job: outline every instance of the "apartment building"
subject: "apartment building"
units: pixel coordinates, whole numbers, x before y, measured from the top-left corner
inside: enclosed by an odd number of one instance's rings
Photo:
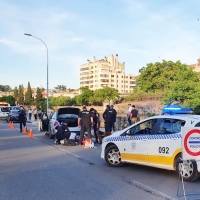
[[[198,58],[197,61],[197,63],[188,65],[187,66],[192,68],[194,70],[192,71],[199,72],[200,72],[200,58]]]
[[[116,56],[111,55],[100,60],[97,60],[95,56],[93,60],[94,61],[87,60],[87,63],[80,66],[80,87],[85,86],[92,90],[100,89],[106,87],[106,86],[111,87],[117,89],[119,93],[123,94],[127,94],[133,91],[133,88],[136,87],[136,76],[132,74],[125,74],[125,65],[124,61],[123,63],[118,62],[118,54],[116,54]]]

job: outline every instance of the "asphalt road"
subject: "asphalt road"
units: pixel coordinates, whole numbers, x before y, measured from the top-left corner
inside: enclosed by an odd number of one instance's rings
[[[75,200],[123,200],[141,200],[184,199],[186,198],[177,196],[178,178],[175,172],[148,167],[127,164],[123,167],[119,168],[108,167],[104,160],[100,156],[101,146],[97,144],[95,149],[87,149],[82,146],[76,146],[72,147],[59,145],[54,145],[53,140],[51,140],[41,132],[38,132],[36,124],[28,124],[28,129],[33,128],[34,138],[28,138],[28,134],[23,134],[19,132],[19,124],[15,123],[15,129],[10,129],[5,121],[1,119],[0,124],[0,200]],[[200,192],[200,179],[196,182],[192,183],[185,183],[186,192]],[[187,199],[193,198],[198,196],[192,196]],[[182,195],[182,190],[179,191]]]

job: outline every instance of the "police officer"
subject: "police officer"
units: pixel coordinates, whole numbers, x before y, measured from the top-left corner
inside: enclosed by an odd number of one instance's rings
[[[115,115],[113,111],[113,109],[112,111],[109,105],[108,106],[107,104],[106,109],[103,114],[103,118],[105,121],[105,131],[111,133],[112,129],[112,125],[113,125],[115,119]]]
[[[71,133],[68,127],[68,123],[65,121],[61,124],[62,125],[58,127],[58,131],[56,133],[56,139],[55,143],[58,144],[60,144],[60,141],[64,139],[69,139]]]
[[[82,142],[84,135],[85,129],[87,130],[88,134],[88,138],[92,138],[91,133],[91,125],[93,125],[93,118],[91,112],[87,110],[86,106],[83,106],[83,112],[82,110],[79,114],[78,121],[78,126],[81,127],[80,136],[79,145],[83,144],[82,143]]]
[[[93,108],[91,108],[90,111],[92,115],[93,119],[93,124],[94,134],[96,139],[96,143],[100,143],[101,145],[102,141],[100,134],[99,136],[100,121],[100,116],[98,112]]]
[[[115,110],[113,105],[111,105],[111,109],[114,113],[114,121],[112,126],[112,130],[115,131],[115,125],[117,113],[116,110]]]
[[[26,113],[24,109],[23,110],[23,106],[20,106],[20,108],[18,112],[19,114],[20,130],[21,133],[22,131],[22,123],[25,129],[26,126]]]

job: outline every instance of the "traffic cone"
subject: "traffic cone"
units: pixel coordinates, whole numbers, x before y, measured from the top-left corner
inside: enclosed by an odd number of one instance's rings
[[[14,126],[13,121],[10,126],[11,129],[14,129]]]
[[[23,134],[27,134],[28,132],[27,131],[27,127],[24,127]]]
[[[33,138],[33,132],[31,128],[29,134],[28,138]]]
[[[11,127],[11,120],[8,125],[8,127]]]

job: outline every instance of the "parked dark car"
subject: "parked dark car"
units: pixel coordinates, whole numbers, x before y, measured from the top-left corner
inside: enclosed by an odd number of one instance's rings
[[[19,122],[19,110],[10,110],[10,111],[7,116],[6,119],[7,122]]]

